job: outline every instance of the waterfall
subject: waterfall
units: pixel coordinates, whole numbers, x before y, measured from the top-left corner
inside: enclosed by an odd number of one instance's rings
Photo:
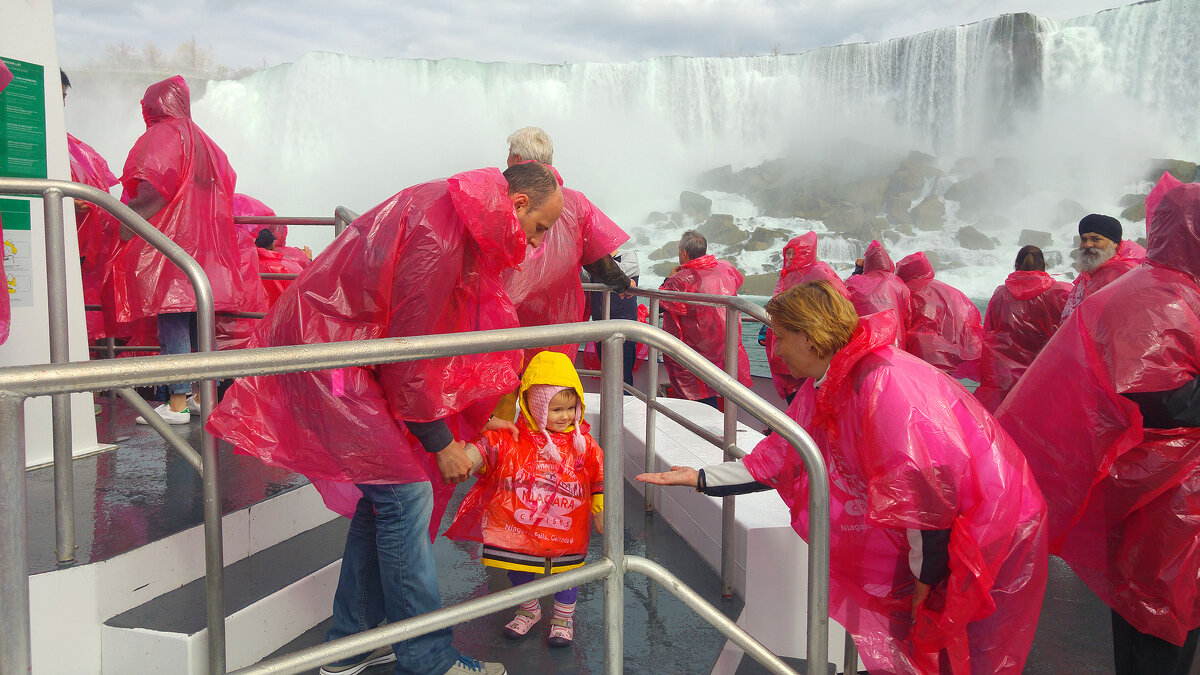
[[[1195,73],[1195,45],[1200,44],[1200,1],[1162,0],[1132,5],[1060,23],[1022,13],[877,43],[840,45],[795,54],[718,58],[666,57],[631,63],[530,64],[358,58],[322,52],[233,81],[193,82],[193,112],[199,124],[225,149],[239,175],[239,187],[288,214],[330,213],[338,203],[363,211],[406,185],[470,168],[503,164],[508,132],[530,124],[548,129],[556,143],[556,163],[568,185],[580,189],[629,230],[640,229],[648,212],[678,210],[677,195],[705,170],[727,163],[739,168],[780,156],[838,156],[843,138],[898,155],[913,149],[928,151],[948,166],[961,156],[1025,156],[1043,172],[1030,180],[1050,180],[1068,167],[1090,167],[1058,192],[1082,201],[1107,198],[1113,205],[1126,178],[1093,175],[1091,171],[1154,156],[1200,157],[1200,85]],[[145,85],[160,75],[78,72],[68,108],[68,128],[101,151],[117,169],[142,127],[136,103]],[[654,249],[667,240],[654,231],[645,233]]]

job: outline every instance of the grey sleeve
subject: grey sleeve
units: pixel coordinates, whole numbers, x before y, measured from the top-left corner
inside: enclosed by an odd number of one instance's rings
[[[758,492],[772,489],[771,487],[755,480],[746,467],[740,462],[723,462],[718,464],[710,465],[700,470],[697,487],[698,491],[706,495],[721,497]]]
[[[417,438],[425,450],[432,453],[440,451],[454,441],[453,436],[444,420],[439,419],[434,421],[425,423],[406,421],[405,425]]]
[[[626,276],[631,278],[640,276],[640,268],[639,259],[637,253],[632,251],[628,252],[622,251],[616,259],[621,270]]]
[[[950,535],[950,529],[944,530],[907,530],[907,537],[910,545],[909,558],[910,569],[915,577],[923,583],[933,586],[941,582],[949,573],[949,563],[948,546]]]

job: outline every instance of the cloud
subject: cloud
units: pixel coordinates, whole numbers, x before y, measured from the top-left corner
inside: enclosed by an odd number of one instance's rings
[[[69,67],[78,67],[99,56],[106,46],[120,41],[138,47],[150,41],[168,51],[194,37],[201,46],[211,46],[219,64],[237,68],[293,62],[309,51],[329,51],[373,58],[461,58],[473,60],[544,63],[623,62],[665,56],[729,56],[801,51],[849,42],[882,40],[1028,8],[1015,0],[644,0],[570,0],[533,4],[511,0],[411,0],[400,4],[375,0],[349,0],[332,5],[324,0],[181,0],[169,3],[129,2],[122,0],[60,0],[54,4],[61,60]],[[1111,0],[1062,0],[1054,4],[1049,18],[1061,19],[1095,12],[1111,4]]]

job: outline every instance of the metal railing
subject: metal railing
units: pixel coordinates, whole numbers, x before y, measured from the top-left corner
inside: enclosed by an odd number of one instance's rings
[[[610,365],[603,373],[600,440],[605,444],[605,471],[610,475],[623,475],[621,446],[623,422],[622,385],[619,363],[623,339],[630,338],[666,353],[721,394],[782,435],[799,451],[809,476],[808,655],[810,662],[827,663],[829,532],[829,480],[818,449],[798,424],[675,338],[660,330],[633,321],[607,321],[470,333],[148,357],[76,363],[0,368],[0,671],[25,672],[31,667],[25,534],[23,401],[28,397],[182,381],[213,381],[221,378],[329,369],[588,341],[604,341],[603,354]],[[623,554],[623,511],[618,508],[605,511],[604,559],[563,574],[264,662],[238,673],[294,673],[505,608],[586,581],[605,579],[606,671],[621,673],[623,648],[623,580],[626,570],[642,573],[658,581],[774,673],[792,672],[780,659],[651,561]],[[218,644],[210,652],[209,673],[224,672],[224,635],[210,628],[209,639]],[[207,570],[209,603],[222,592],[219,573]],[[622,504],[623,480],[608,484],[609,502]],[[204,471],[205,494],[217,488],[217,472]],[[213,467],[206,455],[201,464]]]
[[[736,445],[738,405],[726,399],[723,414],[723,434],[718,437],[686,417],[657,402],[658,378],[658,351],[651,346],[648,357],[648,376],[647,391],[643,392],[627,384],[625,389],[646,403],[645,467],[647,471],[654,471],[656,462],[656,414],[661,413],[706,441],[722,449],[724,461],[737,461],[747,453]],[[725,308],[724,372],[736,380],[738,352],[742,345],[740,340],[741,314],[745,313],[755,321],[766,323],[770,320],[764,308],[748,300],[737,296],[697,294],[632,287],[626,294],[649,298],[649,326],[660,327],[660,300]],[[727,598],[734,595],[736,564],[734,538],[736,527],[736,496],[722,497],[721,593]],[[583,284],[585,291],[602,293],[604,319],[609,318],[611,309],[610,301],[613,291],[603,284]],[[647,513],[654,510],[654,486],[646,484],[644,495],[644,506]]]
[[[127,206],[107,192],[69,181],[37,179],[0,178],[0,194],[40,197],[44,201],[51,353],[51,365],[69,362],[67,308],[65,274],[65,230],[61,199],[69,197],[89,202],[109,212],[183,271],[193,288],[197,310],[197,350],[202,353],[215,352],[215,317],[212,290],[204,269],[177,244]],[[56,549],[59,564],[68,564],[75,560],[74,493],[69,392],[58,392],[52,397]],[[206,584],[219,589],[223,583],[223,560],[216,438],[201,433],[200,470],[203,486],[202,494],[206,559]],[[224,605],[221,593],[209,594],[207,609],[210,661],[224,667]],[[15,564],[7,555],[25,555],[24,521],[9,525],[6,517],[0,519],[0,551],[5,564]],[[19,494],[24,501],[24,442],[19,453],[3,453],[4,481],[21,480]],[[216,386],[214,381],[200,381],[201,420],[205,422],[216,401]],[[22,596],[13,596],[7,582],[0,583],[0,604],[23,596],[22,604],[28,609],[27,582],[22,581]],[[5,436],[18,427],[23,436],[23,416],[18,412],[19,425],[11,419],[0,422]],[[0,639],[0,655],[11,649],[6,639]],[[194,465],[194,451],[185,457]],[[93,391],[90,387],[71,391]],[[6,668],[3,672],[25,672]]]

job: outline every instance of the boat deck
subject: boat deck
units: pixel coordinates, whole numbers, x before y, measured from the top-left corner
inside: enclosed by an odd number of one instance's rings
[[[133,425],[133,414],[123,402],[98,396],[101,441],[117,445],[116,450],[75,461],[78,564],[100,561],[201,523],[200,481],[190,466],[172,453],[150,428]],[[714,672],[718,657],[727,644],[722,636],[657,585],[633,573],[626,579],[625,671],[633,673],[766,673],[749,659]],[[1049,584],[1036,639],[1025,672],[1038,675],[1113,672],[1109,611],[1059,559],[1052,557]],[[580,588],[575,645],[567,649],[549,650],[539,629],[521,642],[504,639],[499,628],[511,617],[506,614],[488,616],[462,625],[455,629],[455,645],[470,656],[505,662],[511,673],[603,673],[602,588],[594,584]],[[721,600],[718,576],[662,518],[644,514],[637,491],[626,489],[626,551],[661,562],[729,616],[736,617],[743,609],[741,599]],[[305,485],[305,478],[232,453],[227,446],[222,450],[223,508],[231,512]],[[507,586],[507,578],[477,564],[473,546],[439,538],[435,546],[444,601],[451,605]],[[52,471],[44,468],[29,471],[28,491],[31,574],[55,570]],[[281,649],[280,654],[321,641],[329,621],[325,621]],[[181,431],[197,442],[198,420]],[[390,672],[387,666],[365,671],[377,675]],[[599,556],[599,539],[593,538],[593,556]],[[1191,672],[1200,675],[1200,663]]]

